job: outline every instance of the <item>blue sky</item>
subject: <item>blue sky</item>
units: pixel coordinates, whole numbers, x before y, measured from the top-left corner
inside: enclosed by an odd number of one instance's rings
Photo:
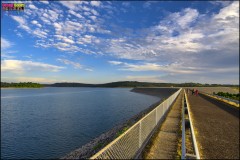
[[[75,1],[16,1],[26,4],[25,11],[20,13],[14,12],[2,12],[1,25],[1,81],[14,82],[27,81],[43,83],[68,82],[97,83],[103,83],[116,81],[171,82],[175,83],[194,82],[206,83],[239,84],[239,1],[214,1],[190,2],[184,1],[180,2],[150,1]]]

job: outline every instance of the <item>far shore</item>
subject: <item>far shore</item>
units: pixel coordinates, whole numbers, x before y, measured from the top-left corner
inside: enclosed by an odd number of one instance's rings
[[[41,87],[37,88],[33,87],[1,87],[1,89],[39,89],[44,88],[46,87]]]

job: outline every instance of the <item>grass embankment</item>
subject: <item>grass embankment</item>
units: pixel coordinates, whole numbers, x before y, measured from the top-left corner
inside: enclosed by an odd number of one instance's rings
[[[227,93],[222,92],[218,92],[218,93],[213,92],[214,95],[217,95],[223,97],[232,99],[240,101],[239,100],[240,96],[239,92],[238,94],[233,94],[226,92]]]

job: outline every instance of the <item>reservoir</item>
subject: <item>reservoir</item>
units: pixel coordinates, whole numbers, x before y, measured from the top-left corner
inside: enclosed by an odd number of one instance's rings
[[[77,88],[45,87],[47,88],[35,89],[1,89],[1,159],[36,159],[59,158],[80,147],[96,137],[137,114],[152,104],[160,100],[159,97],[157,97],[131,92],[131,88]]]

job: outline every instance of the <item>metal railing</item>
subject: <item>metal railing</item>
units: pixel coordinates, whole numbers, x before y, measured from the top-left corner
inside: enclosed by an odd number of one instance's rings
[[[148,141],[151,135],[158,124],[167,111],[179,94],[182,89],[181,88],[177,91],[167,99],[146,115],[137,122],[125,132],[97,153],[90,158],[91,159],[131,159],[137,157],[138,155],[141,151]]]
[[[182,119],[183,117],[182,122],[182,152],[181,159],[187,159],[187,157],[191,157],[191,159],[193,158],[200,159],[200,156],[198,147],[195,135],[194,128],[192,122],[191,111],[190,113],[189,107],[189,103],[187,95],[184,89],[184,104],[182,112]],[[186,151],[186,145],[185,128],[185,110],[187,110],[188,117],[190,125],[190,130],[193,144],[194,154],[194,155],[187,154]]]
[[[182,105],[182,148],[181,159],[186,159],[186,139],[185,132],[186,134],[185,129],[186,131],[185,124],[185,116],[186,102],[185,95],[183,96]],[[185,89],[184,92],[185,94]]]

